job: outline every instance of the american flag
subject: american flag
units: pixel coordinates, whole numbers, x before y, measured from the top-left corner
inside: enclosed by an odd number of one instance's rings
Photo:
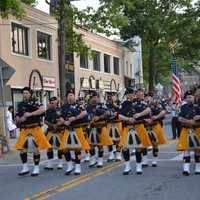
[[[175,94],[176,102],[177,103],[181,103],[181,99],[182,93],[181,84],[179,76],[179,71],[176,63],[176,59],[175,56],[173,56],[171,65],[172,71],[172,91],[174,96]]]

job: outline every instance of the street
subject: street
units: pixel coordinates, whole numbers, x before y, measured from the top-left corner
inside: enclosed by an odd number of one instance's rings
[[[169,200],[167,199],[173,200],[177,199],[188,200],[186,199],[198,200],[200,195],[199,188],[199,176],[192,173],[189,177],[184,177],[182,174],[182,155],[174,150],[176,141],[169,140],[168,144],[161,147],[158,167],[154,168],[149,165],[146,169],[145,167],[142,175],[135,175],[135,162],[132,156],[132,173],[128,176],[123,176],[122,173],[123,167],[122,163],[106,163],[104,167],[100,169],[95,168],[90,170],[87,166],[87,163],[83,163],[81,176],[72,175],[68,176],[64,175],[64,170],[57,170],[56,168],[52,171],[45,171],[43,168],[46,162],[46,155],[42,153],[41,172],[39,177],[32,177],[29,175],[22,177],[17,176],[17,174],[20,169],[20,162],[16,154],[8,160],[4,159],[0,161],[0,192],[2,200],[7,200],[14,199],[18,200],[25,199],[43,199],[60,200],[64,199],[75,200],[79,199],[90,200],[96,199],[97,200],[129,200],[133,199],[138,200]],[[166,133],[168,138],[170,138],[171,130],[168,123],[166,126]],[[151,153],[149,153],[149,158],[151,159]]]

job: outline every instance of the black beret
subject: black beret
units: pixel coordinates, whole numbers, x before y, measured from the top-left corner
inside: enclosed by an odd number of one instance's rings
[[[192,91],[190,90],[189,90],[185,92],[184,97],[185,98],[190,95],[194,96],[192,95],[194,95]]]
[[[52,97],[48,100],[51,102],[52,101],[56,101],[57,99],[57,97]]]
[[[133,94],[134,93],[134,89],[130,87],[128,87],[127,89],[126,87],[125,95],[129,94]]]
[[[95,91],[90,91],[90,98],[97,96],[98,96],[97,92]]]

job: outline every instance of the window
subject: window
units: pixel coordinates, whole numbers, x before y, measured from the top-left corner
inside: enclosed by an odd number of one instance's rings
[[[47,33],[37,32],[37,41],[38,53],[38,57],[44,59],[51,60],[51,35],[45,34]]]
[[[110,55],[104,54],[104,72],[110,73]]]
[[[119,58],[115,57],[113,58],[114,70],[114,74],[119,75]]]
[[[100,52],[97,51],[93,51],[93,57],[94,55],[93,60],[93,69],[96,71],[100,71]]]
[[[129,76],[129,72],[128,61],[126,61],[126,75]]]
[[[88,69],[88,56],[86,53],[85,55],[83,54],[81,55],[80,56],[80,67],[83,68]]]
[[[12,35],[12,52],[19,54],[28,56],[29,55],[28,42],[28,28],[23,26],[19,24],[13,23],[11,23]]]
[[[132,79],[132,73],[133,75],[132,70],[132,64],[130,64],[130,76]]]

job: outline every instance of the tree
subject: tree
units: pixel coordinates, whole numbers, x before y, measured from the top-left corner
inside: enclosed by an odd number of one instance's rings
[[[5,18],[7,18],[9,14],[10,14],[17,17],[17,18],[21,18],[23,16],[24,12],[23,6],[22,3],[28,4],[30,5],[34,5],[36,4],[36,0],[20,0],[22,1],[16,0],[4,0],[0,1],[0,17]]]
[[[113,25],[114,28],[119,27],[121,37],[126,40],[138,35],[142,38],[143,44],[143,58],[145,78],[147,78],[149,83],[149,90],[153,92],[156,81],[170,82],[165,77],[169,77],[170,67],[170,58],[171,56],[169,48],[169,44],[170,42],[178,39],[178,45],[176,51],[176,55],[179,61],[184,67],[192,64],[199,59],[200,39],[198,37],[200,29],[199,22],[200,5],[199,1],[193,6],[191,0],[148,0],[100,0],[101,4],[98,13],[98,18],[105,27],[107,23],[109,26]]]

